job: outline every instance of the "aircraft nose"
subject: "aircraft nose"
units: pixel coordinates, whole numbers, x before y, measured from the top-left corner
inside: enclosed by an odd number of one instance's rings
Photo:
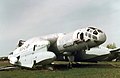
[[[100,33],[99,36],[98,40],[100,43],[104,43],[106,40],[106,34],[104,33]]]
[[[99,33],[96,40],[93,41],[99,45],[105,42],[106,41],[106,37],[105,33]]]

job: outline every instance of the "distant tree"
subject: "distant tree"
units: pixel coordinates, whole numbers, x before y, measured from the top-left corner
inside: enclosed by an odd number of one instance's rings
[[[116,48],[116,44],[114,43],[110,44],[109,43],[106,47],[110,49],[112,49]]]

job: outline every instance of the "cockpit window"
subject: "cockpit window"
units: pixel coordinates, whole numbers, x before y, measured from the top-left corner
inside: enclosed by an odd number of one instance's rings
[[[92,33],[96,35],[99,33],[96,31],[96,30]]]

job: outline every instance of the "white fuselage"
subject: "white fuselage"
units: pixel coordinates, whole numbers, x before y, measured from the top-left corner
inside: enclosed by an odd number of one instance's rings
[[[14,50],[8,57],[8,60],[9,58],[11,64],[18,65],[26,67],[31,67],[29,68],[33,67],[34,63],[42,63],[46,64],[50,63],[56,59],[59,54],[63,54],[64,56],[64,52],[72,53],[71,54],[75,52],[79,52],[83,50],[89,49],[93,47],[98,46],[106,41],[106,37],[105,33],[104,33],[100,30],[96,28],[90,27],[87,28],[79,29],[73,32],[69,33],[63,33],[53,34],[45,36],[38,37],[30,39],[24,42],[23,45],[21,45]]]

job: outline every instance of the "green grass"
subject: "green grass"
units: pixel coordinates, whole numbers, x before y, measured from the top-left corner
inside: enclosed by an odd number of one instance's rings
[[[0,61],[0,68],[2,66],[6,66],[11,65],[7,62],[9,61]]]
[[[104,66],[104,62],[102,62],[100,66],[97,64],[92,64],[94,65],[90,64],[91,65],[87,64],[89,65],[84,64],[87,66],[83,66],[75,67],[71,69],[60,69],[60,68],[53,71],[43,70],[34,70],[20,69],[16,70],[4,71],[0,71],[0,78],[120,78],[120,68],[113,67],[105,64]],[[120,62],[110,62],[113,64],[118,64],[116,65],[120,64]]]

